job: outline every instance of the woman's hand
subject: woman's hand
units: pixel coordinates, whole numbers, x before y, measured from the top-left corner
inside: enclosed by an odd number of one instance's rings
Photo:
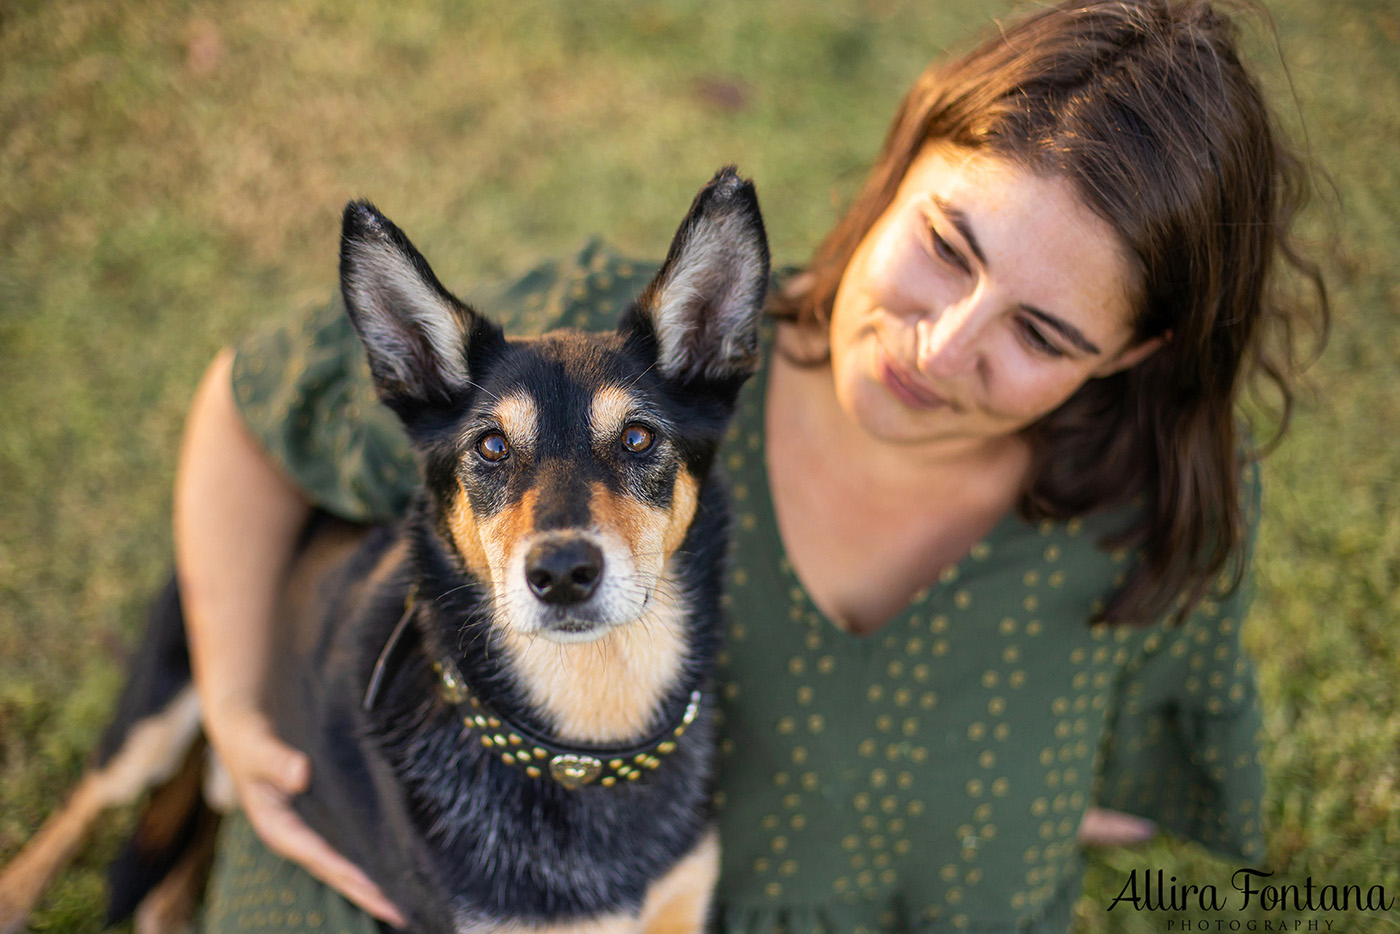
[[[309,786],[310,763],[306,756],[282,742],[262,708],[263,687],[270,660],[272,626],[279,590],[312,507],[248,434],[234,400],[231,382],[233,354],[224,350],[211,364],[197,391],[185,427],[175,485],[174,532],[177,570],[195,683],[209,740],[232,780],[237,797],[259,837],[273,852],[298,864],[374,916],[402,928],[405,919],[363,872],[335,851],[293,812],[290,801]]]
[[[231,709],[227,704],[218,714],[211,711],[205,714],[206,733],[232,781],[238,800],[258,836],[272,852],[297,864],[368,913],[396,927],[406,927],[406,920],[389,899],[359,868],[338,853],[304,823],[291,807],[291,798],[305,791],[310,781],[310,763],[306,756],[280,741],[264,713],[251,706]]]

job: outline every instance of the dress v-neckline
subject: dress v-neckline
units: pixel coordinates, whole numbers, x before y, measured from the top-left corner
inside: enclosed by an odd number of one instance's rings
[[[749,454],[758,459],[759,467],[756,478],[761,489],[754,491],[759,523],[773,529],[778,549],[778,572],[783,582],[794,596],[798,595],[805,608],[822,623],[822,628],[834,634],[836,642],[853,646],[877,645],[880,637],[908,620],[912,615],[927,610],[934,599],[954,600],[955,584],[963,575],[969,562],[986,553],[1000,540],[1015,528],[1024,524],[1014,508],[1006,511],[986,533],[955,561],[943,568],[934,581],[918,589],[909,601],[879,625],[864,634],[853,632],[840,625],[818,606],[790,560],[773,500],[772,479],[768,457],[767,424],[767,396],[774,354],[778,353],[776,342],[776,329],[770,321],[765,328],[764,343],[768,348],[748,390],[754,394],[755,432],[759,446]]]

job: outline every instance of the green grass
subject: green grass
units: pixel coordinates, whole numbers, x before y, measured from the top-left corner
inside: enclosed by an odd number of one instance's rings
[[[777,260],[800,263],[858,181],[906,84],[929,59],[1008,8],[1004,5],[862,0],[839,10],[802,2],[569,2],[342,4],[324,0],[222,4],[168,0],[11,0],[0,5],[0,625],[0,861],[8,858],[63,796],[101,729],[148,597],[169,570],[168,497],[183,411],[201,370],[216,349],[262,319],[326,297],[334,287],[338,210],[350,196],[369,196],[414,235],[447,283],[464,289],[601,234],[625,250],[655,255],[699,183],[728,161],[757,178]],[[1316,162],[1334,181],[1340,203],[1309,215],[1308,229],[1339,244],[1323,253],[1337,323],[1287,444],[1266,464],[1266,511],[1258,557],[1259,596],[1246,635],[1259,663],[1267,726],[1269,861],[1284,879],[1384,885],[1400,898],[1400,422],[1400,289],[1394,274],[1400,231],[1400,15],[1390,0],[1285,0],[1273,4],[1298,106],[1263,40],[1254,44],[1277,100],[1308,133]],[[1164,932],[1169,916],[1106,909],[1130,868],[1160,867],[1185,879],[1223,880],[1231,869],[1190,846],[1163,840],[1142,853],[1096,854],[1078,916],[1082,931]],[[101,865],[121,830],[118,817],[59,883],[33,922],[37,931],[100,930]],[[1338,931],[1395,930],[1392,919],[1346,917]]]

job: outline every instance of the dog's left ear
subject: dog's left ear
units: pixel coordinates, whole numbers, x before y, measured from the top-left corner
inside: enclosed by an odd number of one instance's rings
[[[443,287],[423,257],[398,227],[366,201],[353,201],[346,206],[343,218],[340,258],[341,287],[349,316],[365,347],[374,379],[382,399],[403,416],[415,405],[448,403],[471,383],[468,377],[468,346],[497,331]]]
[[[727,380],[749,376],[758,364],[758,324],[768,286],[769,252],[763,222],[752,182],[741,179],[732,166],[721,169],[699,193],[674,237],[664,264],[637,301],[634,318],[625,318],[619,329],[624,333],[649,329],[656,343],[658,370],[666,377],[684,382],[697,379]]]

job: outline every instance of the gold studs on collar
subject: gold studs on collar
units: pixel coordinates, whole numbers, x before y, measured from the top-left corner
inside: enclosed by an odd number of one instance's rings
[[[470,691],[464,678],[450,660],[440,659],[432,664],[438,676],[438,694],[446,703],[463,709],[463,726],[480,736],[480,743],[506,765],[521,769],[531,778],[548,777],[566,789],[571,790],[595,783],[609,788],[621,781],[637,781],[648,771],[659,768],[663,759],[676,750],[678,740],[697,717],[702,703],[702,693],[698,690],[692,692],[679,723],[642,744],[624,749],[609,750],[584,747],[569,747],[534,736],[505,722],[491,711]]]
[[[437,661],[433,663],[433,668],[438,677],[438,693],[445,702],[455,706],[464,703],[468,698],[469,694],[462,676],[451,663]]]

